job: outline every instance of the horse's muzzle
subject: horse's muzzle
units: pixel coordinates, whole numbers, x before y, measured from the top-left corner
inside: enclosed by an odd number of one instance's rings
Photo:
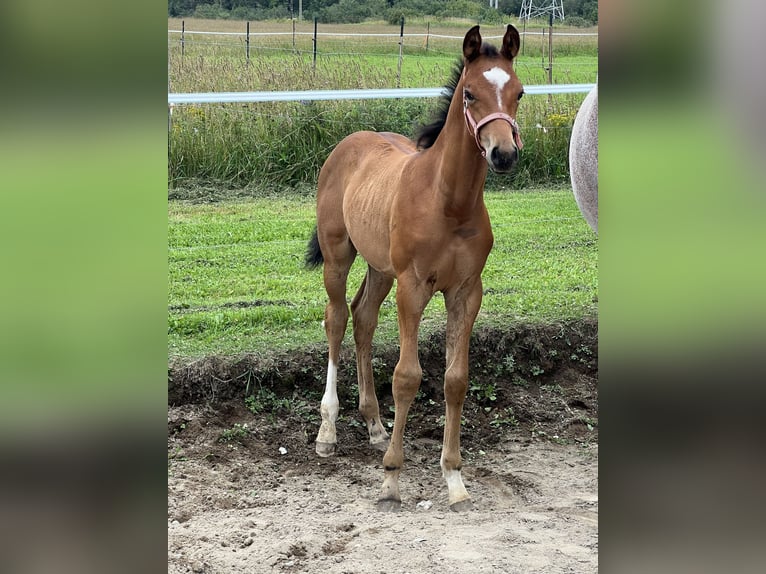
[[[506,150],[500,149],[500,147],[493,147],[487,155],[488,162],[490,167],[494,172],[501,173],[506,173],[511,171],[517,162],[519,157],[518,151],[516,147]]]

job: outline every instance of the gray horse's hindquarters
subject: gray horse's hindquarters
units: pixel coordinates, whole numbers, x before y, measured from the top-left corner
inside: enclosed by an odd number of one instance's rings
[[[597,85],[585,98],[578,112],[573,125],[569,153],[570,173],[571,181],[576,202],[583,216],[594,232],[598,233],[598,90]]]

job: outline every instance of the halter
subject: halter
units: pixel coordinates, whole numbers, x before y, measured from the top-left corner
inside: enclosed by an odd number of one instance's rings
[[[491,121],[498,120],[502,120],[506,122],[511,126],[514,139],[517,149],[520,150],[524,147],[520,135],[520,130],[516,120],[507,114],[500,112],[492,113],[483,118],[477,123],[471,114],[465,94],[465,89],[463,95],[463,107],[466,124],[470,132],[472,132],[478,147],[481,152],[482,157],[486,158],[486,150],[481,143],[480,138],[480,129]]]

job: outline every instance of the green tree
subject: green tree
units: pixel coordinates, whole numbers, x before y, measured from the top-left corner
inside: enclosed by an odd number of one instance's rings
[[[467,18],[484,22],[499,22],[506,15],[519,16],[523,0],[499,0],[498,9],[489,8],[487,0],[303,0],[303,14],[306,19],[317,17],[324,23],[347,23],[360,22],[367,19],[384,19],[391,22],[398,22],[402,16],[406,18],[421,17],[450,17]],[[168,0],[168,16],[177,17],[194,15],[215,18],[258,19],[283,18],[289,15],[291,0]],[[598,22],[598,0],[564,0],[564,14],[569,17],[579,17],[594,23]],[[298,0],[292,0],[293,10],[297,12]]]

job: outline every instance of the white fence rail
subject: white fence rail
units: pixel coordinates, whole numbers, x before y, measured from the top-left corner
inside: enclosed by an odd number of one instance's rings
[[[445,87],[437,88],[410,88],[331,90],[285,91],[223,92],[179,93],[168,93],[168,105],[219,103],[246,103],[288,101],[302,101],[368,99],[419,98],[437,97],[444,93]],[[597,84],[545,84],[524,86],[524,94],[533,95],[577,93],[587,93]]]

